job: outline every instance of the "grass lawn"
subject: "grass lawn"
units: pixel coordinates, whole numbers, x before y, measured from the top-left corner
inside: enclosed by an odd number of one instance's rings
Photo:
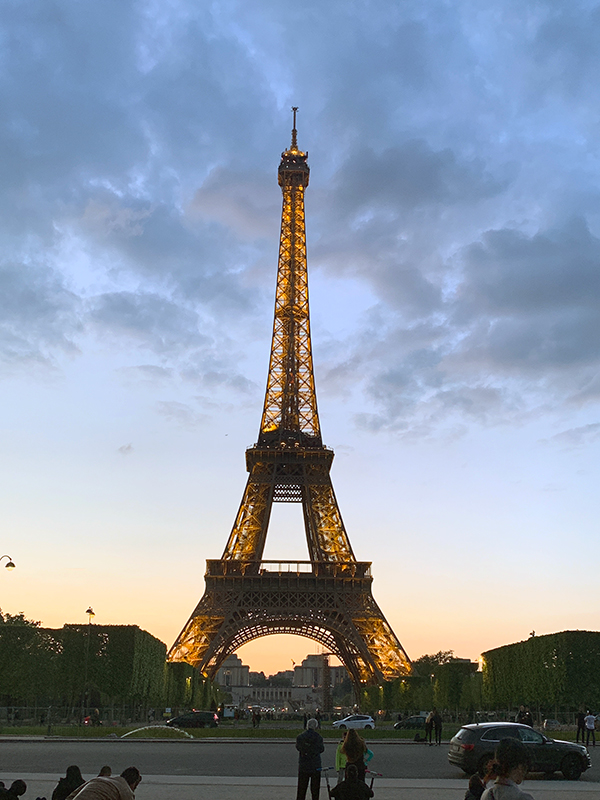
[[[249,722],[234,723],[228,720],[216,728],[198,728],[186,729],[187,733],[194,738],[247,738],[251,739],[282,738],[294,739],[302,730],[301,724],[287,723],[288,727],[284,727],[285,723],[263,722],[259,728],[253,729]],[[89,738],[120,737],[128,733],[127,739],[152,738],[168,738],[184,740],[188,738],[181,731],[160,726],[95,727],[63,726],[52,726],[52,736]],[[381,723],[375,730],[359,730],[360,735],[367,740],[371,739],[384,740],[413,740],[417,731],[401,729],[397,731],[393,729],[391,722]],[[47,726],[0,726],[0,735],[15,737],[22,736],[47,736]],[[575,741],[576,732],[574,728],[570,730],[547,731],[546,735],[551,738],[569,741]],[[331,727],[331,723],[325,723],[320,732],[326,740],[336,740],[341,738],[342,732]],[[457,732],[460,726],[456,724],[445,724],[443,728],[443,738],[446,742]]]
[[[180,731],[162,726],[152,726],[140,728],[136,726],[120,727],[96,727],[62,726],[52,726],[51,736],[88,738],[119,737],[129,733],[128,738],[171,738],[183,740],[187,738]],[[237,725],[226,722],[215,728],[192,728],[185,731],[195,738],[248,738],[252,739],[281,738],[293,739],[303,730],[299,724],[283,727],[263,723],[259,728],[253,729],[249,724],[241,723]],[[412,730],[393,730],[391,723],[385,723],[374,730],[360,730],[359,733],[366,739],[413,740],[416,732]],[[0,735],[19,736],[47,736],[47,726],[1,726]],[[326,723],[320,732],[325,739],[341,739],[342,732],[331,727],[330,723]],[[443,737],[448,740],[457,730],[459,726],[444,726]]]

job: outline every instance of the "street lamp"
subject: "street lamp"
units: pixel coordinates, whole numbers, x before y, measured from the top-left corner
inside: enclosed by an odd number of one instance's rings
[[[15,565],[10,556],[6,555],[2,555],[1,557],[0,555],[0,561],[5,558],[8,559],[7,563],[5,564],[5,568],[10,571],[15,568],[16,565]]]
[[[82,723],[85,716],[85,709],[87,708],[88,696],[88,668],[90,643],[92,618],[94,618],[95,613],[90,605],[85,613],[88,615],[88,624],[86,641],[84,673],[84,692],[82,698],[82,704],[81,715]]]

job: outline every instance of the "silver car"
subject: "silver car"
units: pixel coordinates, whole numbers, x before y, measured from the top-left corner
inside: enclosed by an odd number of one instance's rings
[[[351,728],[358,729],[375,729],[375,721],[371,716],[355,714],[348,716],[344,719],[333,722],[333,727],[342,730]]]

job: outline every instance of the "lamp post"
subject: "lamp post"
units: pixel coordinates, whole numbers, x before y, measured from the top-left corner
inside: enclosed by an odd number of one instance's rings
[[[88,621],[86,643],[84,669],[84,692],[82,696],[82,701],[81,718],[82,724],[85,715],[85,711],[87,707],[88,695],[88,673],[89,655],[92,619],[96,615],[91,606],[85,612],[88,616]]]
[[[3,555],[1,556],[0,557],[0,563],[4,558],[8,559],[7,563],[5,564],[5,568],[10,571],[14,569],[16,565],[15,564],[12,560],[12,558],[8,555]]]

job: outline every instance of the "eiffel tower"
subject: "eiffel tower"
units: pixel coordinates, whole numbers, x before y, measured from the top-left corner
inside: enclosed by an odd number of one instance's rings
[[[257,443],[246,450],[247,484],[229,539],[220,560],[207,560],[205,593],[167,655],[170,661],[187,661],[211,679],[225,658],[245,643],[263,636],[281,633],[302,635],[320,642],[346,666],[355,686],[382,682],[410,672],[411,666],[407,655],[372,596],[371,563],[356,561],[337,503],[330,476],[334,452],[323,445],[317,408],[310,333],[304,197],[309,181],[308,154],[297,149],[296,110],[294,107],[291,147],[282,153],[278,176],[283,198],[273,334],[265,400]],[[289,562],[262,560],[272,505],[276,502],[301,502],[310,560]]]

